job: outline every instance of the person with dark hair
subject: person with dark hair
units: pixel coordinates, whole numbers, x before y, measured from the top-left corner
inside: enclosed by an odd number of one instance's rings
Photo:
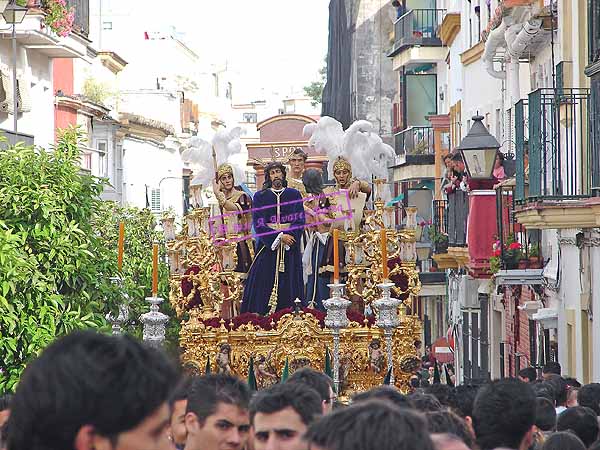
[[[542,432],[553,432],[556,428],[556,421],[557,415],[554,406],[548,399],[541,397],[536,397],[536,407],[535,424],[538,429]]]
[[[376,400],[387,401],[396,406],[402,408],[413,408],[411,400],[405,395],[399,392],[396,388],[389,386],[378,386],[367,391],[361,392],[352,397],[352,402],[353,404],[371,400]]]
[[[177,449],[181,450],[184,448],[187,436],[187,430],[185,424],[185,419],[188,395],[193,381],[193,377],[185,377],[179,384],[171,397],[171,415],[169,431],[171,439]]]
[[[545,377],[549,385],[553,388],[555,397],[557,415],[562,413],[566,409],[566,405],[568,393],[568,386],[564,379],[559,375],[553,373],[549,373]]]
[[[427,425],[423,417],[417,413],[405,408],[401,409],[384,402],[374,400],[366,402],[360,402],[323,417],[312,424],[309,428],[305,436],[311,450],[434,450],[433,444],[427,431]]]
[[[446,384],[436,383],[438,384],[433,384],[425,389],[425,393],[430,394],[437,398],[441,405],[447,407],[451,406],[451,397],[453,394],[453,389]]]
[[[594,411],[589,408],[581,406],[569,408],[559,415],[557,419],[557,431],[564,431],[571,430],[581,439],[586,447],[590,446],[594,442],[598,439],[599,428],[598,419]]]
[[[531,384],[532,387],[536,396],[536,397],[540,397],[548,399],[556,407],[556,395],[553,387],[548,382],[542,381],[544,382],[536,382]]]
[[[179,378],[176,369],[162,353],[128,336],[110,336],[90,331],[78,331],[56,340],[45,349],[38,358],[29,363],[21,378],[11,404],[7,450],[82,450],[103,449],[126,450],[157,450],[169,447],[167,431],[170,415],[168,399]]]
[[[415,409],[421,412],[432,412],[441,410],[442,406],[438,399],[434,396],[430,394],[422,393],[416,393],[408,395],[408,397],[412,404]]]
[[[288,186],[299,191],[303,197],[306,197],[308,192],[305,182],[304,177],[306,160],[308,159],[308,155],[302,150],[304,149],[297,147],[293,152],[288,159],[288,161],[290,168],[290,176],[288,182]]]
[[[455,387],[449,399],[450,407],[458,416],[464,419],[471,432],[474,434],[472,422],[472,415],[474,402],[480,386],[473,384],[469,384],[465,385],[460,385]]]
[[[491,450],[499,448],[518,450],[527,449],[533,440],[536,405],[534,393],[530,385],[516,379],[501,379],[482,386],[477,395],[473,409],[473,426],[480,450]]]
[[[252,426],[254,439],[254,450],[274,449],[283,450],[308,450],[307,444],[303,437],[309,425],[322,414],[322,405],[320,397],[315,390],[301,383],[285,383],[275,385],[265,390],[258,392],[251,402],[250,407],[250,418]]]
[[[454,413],[449,410],[440,410],[442,411],[427,412],[425,415],[428,425],[429,433],[442,434],[446,433],[454,435],[458,437],[470,448],[472,448],[474,444],[474,435],[464,420]]]
[[[582,386],[580,382],[575,378],[571,377],[568,377],[564,378],[565,381],[568,386],[576,388],[581,388]]]
[[[579,391],[578,396],[578,400],[579,406],[587,407],[593,410],[597,416],[600,416],[600,383],[593,383],[583,386]]]
[[[254,194],[253,224],[257,239],[255,258],[250,268],[244,290],[241,306],[241,313],[248,312],[267,315],[282,309],[293,307],[295,299],[304,300],[304,289],[300,240],[305,222],[304,210],[301,193],[295,189],[286,187],[286,170],[282,163],[274,162],[266,166],[264,189]]]
[[[586,450],[586,447],[579,437],[574,434],[570,432],[558,432],[549,436],[546,440],[541,448],[543,450]]]
[[[552,374],[561,375],[561,366],[558,362],[550,361],[545,364],[542,370],[542,375],[545,380],[547,379],[548,375]]]
[[[239,450],[244,447],[249,437],[250,423],[248,408],[250,399],[250,390],[244,382],[232,376],[223,374],[198,377],[193,381],[189,392],[185,420],[188,435],[186,441],[185,450],[221,450],[225,448],[232,450]]]
[[[296,371],[287,379],[286,383],[300,383],[314,389],[319,394],[322,405],[323,414],[329,414],[332,410],[333,402],[337,399],[333,390],[334,386],[333,381],[330,377],[323,373],[315,370],[309,367],[305,367]]]
[[[518,378],[522,381],[532,383],[537,380],[537,372],[535,368],[531,367],[527,367],[520,370],[518,374]]]

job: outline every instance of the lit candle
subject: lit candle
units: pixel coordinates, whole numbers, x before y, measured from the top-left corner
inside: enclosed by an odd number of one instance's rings
[[[125,224],[122,220],[119,225],[119,229],[118,250],[118,271],[120,272],[122,270],[124,243]]]
[[[385,229],[381,229],[381,249],[383,269],[383,275],[384,281],[387,280],[388,276],[387,245],[387,236],[386,231]]]
[[[340,279],[339,272],[339,247],[338,243],[339,239],[339,230],[334,228],[333,233],[333,246],[334,268],[334,284],[338,284]]]
[[[153,247],[153,269],[152,276],[153,274],[152,283],[152,296],[157,298],[158,294],[158,244],[154,242]]]

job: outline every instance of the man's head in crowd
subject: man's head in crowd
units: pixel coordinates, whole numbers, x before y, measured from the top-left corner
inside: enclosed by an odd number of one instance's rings
[[[442,409],[442,405],[437,398],[430,394],[417,393],[409,394],[409,399],[415,409],[421,412],[430,412],[437,411]]]
[[[565,381],[561,376],[552,373],[547,375],[547,383],[553,388],[555,397],[555,402],[557,407],[563,407],[566,405],[569,387]]]
[[[586,447],[582,441],[574,434],[570,432],[558,432],[549,436],[544,443],[541,450],[586,450]]]
[[[556,398],[554,389],[549,383],[545,382],[538,382],[531,384],[532,387],[536,396],[536,397],[540,397],[548,399],[556,407]]]
[[[185,445],[187,434],[187,430],[185,424],[185,419],[188,395],[193,379],[192,377],[186,377],[180,382],[171,398],[172,409],[170,423],[170,434],[173,441],[176,446],[181,448]]]
[[[177,371],[162,353],[126,336],[120,337],[103,335],[90,331],[82,331],[60,338],[46,348],[38,358],[29,364],[22,377],[11,403],[11,413],[9,421],[8,450],[93,450],[161,450],[169,447],[167,431],[170,415],[168,402],[172,388],[177,382]]]
[[[459,437],[468,448],[472,448],[474,444],[474,436],[464,420],[454,413],[448,410],[439,411],[426,413],[426,418],[428,425],[429,432],[433,434],[450,434]]]
[[[442,406],[450,406],[451,402],[451,398],[453,394],[452,388],[446,384],[437,383],[439,384],[433,384],[425,389],[425,392],[436,397]]]
[[[531,367],[526,367],[528,368],[521,369],[518,374],[518,378],[522,381],[527,382],[534,382],[537,378],[537,372],[535,368]]]
[[[249,438],[250,428],[250,422],[248,409],[250,397],[250,391],[247,385],[242,381],[229,375],[221,374],[217,375],[208,375],[194,379],[189,392],[185,420],[187,432],[186,450],[239,450],[243,448]]]
[[[405,408],[413,408],[412,402],[410,400],[407,396],[401,393],[396,389],[390,386],[381,386],[356,394],[352,399],[353,404],[366,401],[375,400],[387,401],[398,407]]]
[[[550,432],[555,430],[556,426],[556,410],[552,402],[546,398],[540,397],[536,397],[536,415],[535,424],[538,429],[543,432]]]
[[[557,416],[557,431],[565,431],[569,430],[576,434],[583,442],[587,448],[598,439],[599,426],[596,414],[589,408],[578,406],[580,407],[569,408]]]
[[[306,437],[310,450],[433,450],[433,444],[427,431],[427,425],[423,417],[410,409],[401,409],[381,401],[368,401],[358,403],[324,416],[309,427]]]
[[[333,407],[333,403],[336,399],[333,389],[334,385],[332,379],[328,376],[311,368],[306,367],[296,371],[288,378],[287,383],[301,383],[310,387],[316,391],[320,396],[323,407],[323,414],[327,414],[331,412]]]
[[[536,403],[534,393],[530,385],[515,379],[502,379],[482,386],[477,395],[473,409],[473,427],[481,450],[490,450],[503,447],[522,450],[527,448],[531,444],[535,419]]]
[[[579,406],[587,407],[593,410],[597,416],[600,416],[600,383],[592,383],[582,387],[578,393],[578,400]]]
[[[268,389],[258,392],[251,402],[250,407],[250,416],[253,432],[255,450],[308,450],[308,443],[302,439],[309,425],[322,414],[322,400],[315,390],[301,383],[285,383],[276,385]]]
[[[557,362],[552,361],[545,364],[542,370],[542,375],[544,379],[547,379],[549,374],[555,374],[560,376],[561,374],[561,365]]]

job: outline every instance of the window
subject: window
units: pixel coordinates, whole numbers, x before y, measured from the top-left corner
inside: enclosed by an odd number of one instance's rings
[[[256,176],[255,172],[246,171],[245,173],[246,179],[246,185],[250,188],[256,188]]]
[[[285,109],[285,113],[294,113],[295,111],[295,102],[291,101],[292,102],[286,102],[284,105]]]
[[[90,153],[83,153],[82,156],[82,162],[81,164],[83,169],[92,171],[91,170],[92,164],[92,154]]]
[[[160,189],[152,189],[151,193],[151,197],[150,201],[151,205],[151,211],[154,212],[160,212],[161,210],[161,193]]]
[[[231,81],[230,83],[229,81],[227,85],[226,98],[231,100],[232,98],[232,91],[233,89]]]
[[[107,141],[101,141],[97,143],[97,148],[99,156],[99,160],[98,177],[108,177],[108,162],[107,145]]]
[[[113,25],[112,22],[103,22],[102,26],[103,28],[103,30],[111,30],[113,29]]]
[[[256,123],[257,121],[257,113],[244,113],[243,116],[243,122],[248,123]]]

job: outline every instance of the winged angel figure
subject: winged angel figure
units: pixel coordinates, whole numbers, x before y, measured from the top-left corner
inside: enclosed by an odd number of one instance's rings
[[[328,168],[328,173],[333,174],[336,161],[341,157],[351,165],[353,175],[358,179],[367,180],[374,178],[388,179],[388,166],[393,162],[395,155],[394,149],[389,145],[384,143],[380,136],[375,133],[373,125],[369,121],[363,120],[355,121],[345,132],[340,122],[328,116],[324,116],[315,124],[309,124],[304,127],[304,136],[309,138],[309,146],[314,147],[316,151],[326,153],[329,159]],[[380,195],[385,202],[391,198],[389,187],[385,186]]]

